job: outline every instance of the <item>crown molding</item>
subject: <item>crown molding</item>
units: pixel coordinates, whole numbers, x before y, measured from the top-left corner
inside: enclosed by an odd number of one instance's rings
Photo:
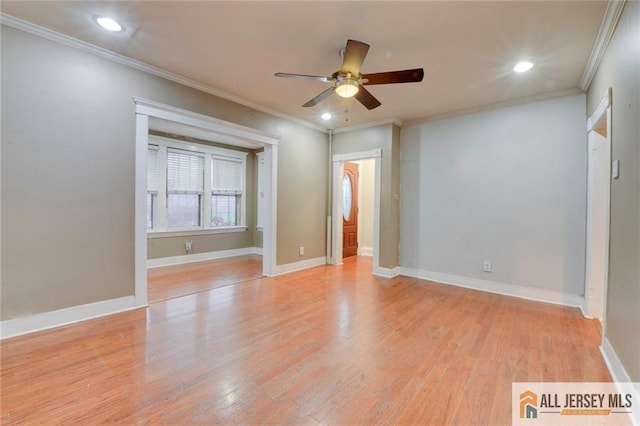
[[[19,18],[0,12],[0,24],[73,48],[152,75],[213,95],[270,115],[287,120],[324,133],[328,133],[328,129],[298,118],[221,90],[185,77],[114,52],[109,50],[49,29]]]
[[[567,89],[549,92],[537,95],[534,95],[496,103],[481,105],[476,107],[439,114],[423,118],[407,121],[404,123],[404,127],[415,125],[466,115],[494,110],[502,108],[520,105],[528,103],[584,93],[583,91],[577,88],[570,88],[572,89]]]
[[[375,121],[361,124],[357,125],[343,127],[336,129],[332,130],[334,135],[344,133],[361,130],[368,128],[380,126],[385,125],[394,124],[400,127],[403,125],[403,121],[399,119],[394,118],[388,119]]]
[[[580,89],[586,92],[589,88],[592,81],[603,58],[609,43],[614,33],[614,32],[627,0],[614,1],[610,0],[607,5],[604,16],[591,53],[579,84]]]

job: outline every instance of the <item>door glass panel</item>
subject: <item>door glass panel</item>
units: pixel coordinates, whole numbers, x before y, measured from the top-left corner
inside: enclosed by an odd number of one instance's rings
[[[350,177],[347,175],[345,175],[343,181],[343,213],[344,221],[349,221],[352,209],[352,183]]]

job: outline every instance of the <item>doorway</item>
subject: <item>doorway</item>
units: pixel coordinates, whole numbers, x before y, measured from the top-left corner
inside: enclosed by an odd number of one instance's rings
[[[204,115],[143,99],[134,97],[136,117],[135,174],[134,266],[134,289],[137,306],[147,306],[147,155],[150,129],[166,132],[167,127],[171,127],[171,133],[184,135],[206,140],[211,136],[216,142],[229,145],[247,146],[264,149],[263,216],[263,239],[262,272],[264,276],[273,276],[276,270],[276,209],[278,138],[251,128]]]
[[[389,276],[379,265],[380,220],[381,156],[382,152],[380,148],[375,150],[342,154],[335,154],[332,158],[333,165],[332,182],[332,215],[330,219],[332,239],[330,245],[331,251],[330,256],[332,265],[341,265],[343,260],[344,234],[343,230],[344,198],[344,186],[345,164],[351,162],[370,159],[373,168],[372,215],[372,226],[373,241],[368,254],[372,254],[373,258],[372,266],[374,275]]]
[[[588,122],[587,195],[586,248],[585,277],[585,306],[583,310],[586,316],[600,320],[604,329],[604,322],[606,307],[606,296],[608,280],[609,258],[610,204],[611,168],[610,93],[610,89]]]

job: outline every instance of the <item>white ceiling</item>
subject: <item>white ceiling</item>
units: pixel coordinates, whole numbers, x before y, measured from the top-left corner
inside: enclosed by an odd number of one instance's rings
[[[606,7],[604,1],[414,2],[229,2],[209,1],[172,2],[162,1],[96,2],[21,2],[1,1],[2,12],[172,72],[252,102],[324,127],[335,128],[390,119],[417,120],[551,92],[577,88],[594,44]],[[368,87],[383,104],[369,112],[354,99],[347,100],[334,96],[312,108],[301,108],[302,104],[329,87],[328,83],[276,78],[274,72],[329,75],[340,68],[341,59],[338,53],[349,37],[372,45],[361,72],[370,73],[421,67],[425,69],[424,81],[419,83]],[[94,14],[109,15],[119,20],[127,29],[121,33],[108,33],[97,26],[91,18]],[[537,65],[527,74],[515,74],[511,70],[516,61],[530,58]],[[329,123],[318,117],[325,110],[335,115]]]

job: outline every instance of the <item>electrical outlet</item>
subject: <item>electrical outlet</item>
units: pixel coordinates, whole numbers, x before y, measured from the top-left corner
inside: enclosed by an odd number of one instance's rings
[[[301,246],[299,249],[299,254],[300,256],[304,256],[304,247]]]
[[[492,262],[487,260],[483,262],[483,271],[486,272],[492,272]]]
[[[185,242],[185,250],[187,251],[191,251],[192,249],[192,240],[189,240]]]

